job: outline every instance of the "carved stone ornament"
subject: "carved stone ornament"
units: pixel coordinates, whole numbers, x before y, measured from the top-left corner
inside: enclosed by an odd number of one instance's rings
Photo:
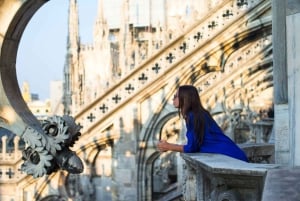
[[[59,169],[62,169],[74,174],[81,173],[83,170],[83,165],[81,160],[75,153],[68,148],[73,146],[75,142],[81,134],[79,131],[81,127],[75,123],[73,118],[69,116],[65,116],[61,117],[57,116],[53,116],[41,122],[43,130],[46,135],[42,135],[35,130],[29,127],[27,128],[22,136],[24,140],[29,146],[23,152],[23,160],[25,161],[22,165],[21,170],[35,177],[40,177],[46,174],[49,174]]]

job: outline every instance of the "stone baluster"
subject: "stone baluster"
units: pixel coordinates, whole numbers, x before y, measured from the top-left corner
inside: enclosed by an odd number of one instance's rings
[[[20,137],[19,136],[15,136],[14,141],[14,159],[17,159],[19,154],[19,150],[17,149],[19,149],[19,145]]]
[[[1,138],[2,142],[2,158],[5,159],[6,157],[5,158],[7,150],[6,149],[6,142],[8,137],[6,136],[4,136]]]

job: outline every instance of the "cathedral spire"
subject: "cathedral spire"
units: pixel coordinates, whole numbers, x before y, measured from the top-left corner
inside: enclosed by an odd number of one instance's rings
[[[119,49],[119,65],[121,68],[121,73],[124,74],[128,72],[129,70],[127,58],[128,58],[126,54],[129,54],[130,51],[128,51],[129,49],[130,42],[129,35],[130,37],[129,22],[129,0],[124,0],[122,6],[122,18],[120,26]]]
[[[103,6],[103,0],[99,0],[98,3],[98,11],[96,20],[94,30],[94,36],[93,34],[94,40],[94,44],[96,48],[102,47],[103,48],[108,48],[106,43],[107,43],[108,38],[108,34],[109,30],[108,29],[108,25],[103,12],[104,11]]]
[[[77,0],[70,0],[69,11],[68,31],[68,51],[73,57],[78,54],[79,44],[79,24],[78,9]]]
[[[104,20],[104,15],[103,10],[104,12],[103,5],[103,0],[99,0],[98,3],[98,16],[97,21],[101,22],[99,23],[104,23],[105,19]]]
[[[74,86],[72,86],[73,81],[77,71],[78,71],[79,49],[80,45],[79,36],[79,22],[78,11],[77,0],[70,0],[69,3],[69,7],[68,28],[67,51],[66,62],[64,68],[64,95],[63,99],[64,109],[64,114],[70,114],[72,110],[71,111],[72,97],[72,90]]]

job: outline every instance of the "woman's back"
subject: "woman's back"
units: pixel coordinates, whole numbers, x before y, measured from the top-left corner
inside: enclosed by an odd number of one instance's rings
[[[205,115],[205,125],[203,141],[200,147],[196,143],[192,143],[191,145],[186,147],[186,152],[194,152],[211,153],[215,153],[224,154],[229,156],[235,158],[245,161],[249,161],[248,160],[244,152],[238,146],[238,145],[227,136],[225,135],[221,129],[217,124],[209,115]],[[195,137],[194,124],[194,118],[192,113],[190,113],[189,116],[189,121],[187,124],[187,134],[188,142],[194,142],[196,141]]]

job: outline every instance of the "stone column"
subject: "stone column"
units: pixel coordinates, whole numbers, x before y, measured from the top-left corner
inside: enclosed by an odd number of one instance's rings
[[[288,85],[289,115],[290,129],[289,127],[290,139],[290,158],[291,156],[290,165],[293,166],[300,166],[300,147],[296,145],[300,138],[300,127],[299,123],[300,111],[300,104],[299,106],[300,98],[300,59],[299,55],[300,49],[300,33],[299,35],[300,27],[300,4],[299,0],[287,0],[286,19],[287,46],[287,59]]]
[[[286,51],[286,12],[285,10],[286,4],[285,0],[272,0],[272,20],[273,56],[273,69],[274,91],[274,110],[275,116],[274,121],[275,143],[275,162],[286,165],[289,164],[290,158],[290,148],[289,141],[290,143],[289,128],[288,97],[287,84],[288,84],[287,80]]]
[[[297,55],[300,50],[300,37],[298,32],[300,23],[300,2],[297,0],[272,0],[272,9],[273,23],[272,27],[273,41],[274,92],[274,101],[275,117],[274,121],[275,143],[275,162],[285,165],[294,166],[300,165],[300,148],[296,146],[296,142],[299,141],[300,135],[300,125],[297,124],[297,118],[300,114],[300,109],[299,105],[300,97],[299,91],[300,89],[299,84],[300,80],[299,79],[300,75],[299,71],[300,67],[300,59]]]

